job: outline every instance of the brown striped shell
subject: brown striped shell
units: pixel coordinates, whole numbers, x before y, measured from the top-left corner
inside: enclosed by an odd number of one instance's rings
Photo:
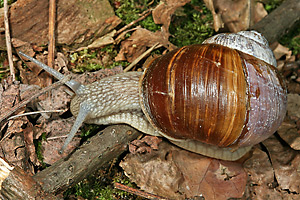
[[[274,133],[282,122],[286,111],[286,91],[285,86],[275,67],[262,60],[241,51],[218,44],[208,42],[208,44],[186,46],[168,53],[153,61],[147,69],[140,81],[141,104],[144,112],[151,124],[164,134],[174,139],[191,139],[221,147],[236,146],[249,146],[259,143]]]

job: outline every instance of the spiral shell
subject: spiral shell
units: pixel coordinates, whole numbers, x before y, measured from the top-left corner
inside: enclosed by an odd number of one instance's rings
[[[143,111],[150,122],[156,129],[173,140],[190,139],[222,147],[233,147],[249,146],[259,143],[274,133],[284,119],[286,108],[286,89],[283,81],[275,67],[276,61],[272,52],[267,45],[267,41],[259,34],[251,31],[234,34],[221,34],[207,40],[201,45],[194,45],[183,47],[168,53],[153,61],[147,69],[140,81],[141,104]],[[232,43],[237,44],[235,47]]]

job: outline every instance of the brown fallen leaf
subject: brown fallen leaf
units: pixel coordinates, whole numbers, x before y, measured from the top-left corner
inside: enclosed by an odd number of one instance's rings
[[[249,180],[247,185],[248,195],[251,199],[261,200],[270,199],[277,199],[281,196],[280,192],[275,189],[274,189],[277,185],[277,184],[274,178],[274,171],[271,163],[266,152],[263,151],[258,148],[254,148],[254,150],[251,158],[249,159],[243,164],[244,168],[247,172]]]
[[[5,123],[1,123],[1,127],[3,134],[1,140],[0,146],[2,151],[1,150],[0,156],[15,166],[19,166],[29,173],[35,173],[32,165],[29,161],[26,151],[24,139],[24,129],[32,124],[29,121],[26,117],[20,117],[15,119],[9,120]],[[3,81],[3,84],[0,84],[0,113],[2,116],[10,110],[14,106],[20,102],[20,86],[19,82],[12,82],[11,76],[9,78]],[[15,115],[25,113],[25,106],[14,113]]]
[[[129,145],[129,152],[133,154],[140,153],[144,153],[146,152],[151,153],[152,150],[158,150],[158,147],[159,143],[163,140],[160,138],[155,136],[151,136],[147,135],[142,138],[143,139],[139,139],[132,141]]]
[[[300,127],[296,124],[300,122],[300,95],[296,94],[288,94],[287,99],[288,99],[287,110],[287,116],[282,124],[279,128],[278,133],[283,140],[288,143],[290,147],[296,150],[300,150]]]
[[[173,199],[182,199],[185,197],[179,193],[179,184],[183,181],[183,177],[180,171],[173,161],[172,156],[167,149],[168,145],[164,142],[159,144],[160,151],[152,151],[151,153],[141,154],[128,154],[125,158],[119,165],[124,169],[126,175],[134,182],[143,190],[150,193],[155,194]]]
[[[170,50],[175,48],[168,40],[168,35],[166,38],[166,33],[160,31],[152,32],[148,30],[142,28],[138,28],[137,30],[133,32],[131,36],[121,43],[121,49],[118,54],[115,58],[116,61],[124,60],[125,58],[128,62],[132,62],[142,54],[146,51],[147,47],[150,47],[157,43],[161,44]]]
[[[300,150],[300,133],[298,129],[296,124],[290,120],[284,119],[286,120],[282,123],[277,132],[278,132],[279,136],[286,142],[287,142],[292,149],[296,150]]]
[[[285,56],[287,60],[291,57],[292,53],[292,51],[288,48],[278,43],[276,43],[272,45],[273,50],[275,58],[277,59],[275,60],[279,60],[281,57]]]
[[[229,1],[225,0],[204,0],[206,5],[211,11],[213,15],[214,23],[214,27],[215,31],[219,31],[219,29],[225,27],[231,32],[236,32],[248,29],[252,25],[256,23],[268,14],[264,8],[262,3],[251,0],[252,1],[246,0]]]
[[[43,162],[51,165],[60,159],[65,157],[69,155],[73,150],[79,146],[80,142],[81,139],[78,137],[74,137],[73,139],[63,153],[64,154],[59,154],[59,151],[63,145],[72,126],[74,122],[74,117],[70,117],[72,118],[64,119],[58,119],[45,122],[44,126],[43,126],[38,130],[45,133],[47,138],[46,140],[42,140],[42,148]]]
[[[186,195],[187,198],[198,196],[202,196],[206,199],[218,200],[232,198],[241,198],[245,190],[247,180],[247,176],[240,163],[234,162],[224,161],[206,157],[201,155],[189,152],[184,150],[172,152],[173,158],[177,166],[180,170],[184,178],[184,182],[179,186],[181,187],[180,192]]]
[[[41,165],[37,157],[36,153],[36,149],[34,143],[34,138],[33,125],[30,123],[28,123],[27,127],[23,130],[24,132],[24,136],[25,146],[28,156],[30,160],[33,164],[33,165],[37,167]]]
[[[120,164],[120,165],[128,176],[140,187],[147,192],[153,193],[167,198],[176,199],[180,199],[198,197],[203,197],[206,199],[227,199],[231,197],[238,198],[242,197],[245,189],[247,178],[246,174],[240,163],[222,161],[210,158],[183,150],[166,142],[159,143],[159,150],[144,154],[129,154]]]
[[[129,62],[133,62],[137,58],[146,51],[147,48],[151,47],[158,42],[160,44],[169,50],[175,49],[175,46],[168,41],[170,35],[169,28],[171,18],[173,14],[177,8],[183,6],[191,0],[168,0],[166,1],[161,1],[159,4],[152,12],[153,19],[156,24],[162,24],[161,31],[152,32],[148,30],[142,28],[138,28],[133,32],[131,36],[121,43],[121,50],[115,58],[116,61],[125,60]]]
[[[24,84],[33,85],[37,85],[43,88],[44,87],[49,86],[51,83],[52,78],[48,73],[44,71],[39,67],[34,64],[35,63],[30,62],[26,62],[26,67],[23,66],[23,62],[19,61],[21,62],[18,62],[17,66],[20,72],[20,76]],[[46,55],[36,55],[36,59],[44,63],[46,63],[47,59]]]
[[[299,171],[300,167],[300,152],[292,149],[287,145],[280,142],[275,136],[271,136],[271,137],[264,141],[263,143],[266,147],[269,153],[273,167],[275,172],[275,176],[281,190],[287,190],[292,193],[296,193],[300,196],[300,175]]]
[[[152,11],[153,19],[156,24],[162,24],[162,28],[166,38],[170,37],[169,36],[169,32],[168,31],[171,20],[172,15],[173,15],[177,8],[184,6],[187,3],[191,1],[189,0],[166,0],[164,1],[160,1],[159,5]]]

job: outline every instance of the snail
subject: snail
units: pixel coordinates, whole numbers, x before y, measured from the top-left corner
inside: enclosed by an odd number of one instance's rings
[[[83,85],[73,80],[66,83],[76,94],[72,100],[70,107],[72,114],[77,117],[68,137],[63,145],[62,150],[66,148],[83,122],[97,124],[110,124],[123,123],[128,124],[146,134],[165,137],[174,144],[187,150],[218,159],[229,160],[236,160],[240,158],[250,150],[252,146],[266,139],[276,131],[285,117],[287,100],[286,87],[276,68],[276,61],[266,39],[259,33],[255,31],[244,31],[230,34],[225,33],[216,35],[206,40],[201,44],[186,46],[172,51],[152,61],[144,72],[129,72],[107,77],[88,85]],[[65,76],[42,63],[20,52],[20,54],[41,67],[60,80]]]

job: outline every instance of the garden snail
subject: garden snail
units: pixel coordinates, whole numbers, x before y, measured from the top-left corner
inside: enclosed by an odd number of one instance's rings
[[[97,124],[105,124],[126,123],[143,132],[152,135],[165,137],[175,144],[185,149],[211,157],[227,160],[237,160],[250,150],[252,146],[266,139],[275,132],[283,120],[286,110],[286,88],[276,68],[276,61],[266,39],[256,31],[243,31],[238,33],[216,35],[206,40],[203,44],[183,47],[172,51],[154,60],[144,72],[131,72],[114,75],[88,85],[83,85],[73,80],[66,83],[76,94],[71,103],[71,111],[77,118],[62,149],[66,148],[83,122]],[[40,66],[58,79],[62,79],[63,75],[40,62],[20,52],[20,54]]]

